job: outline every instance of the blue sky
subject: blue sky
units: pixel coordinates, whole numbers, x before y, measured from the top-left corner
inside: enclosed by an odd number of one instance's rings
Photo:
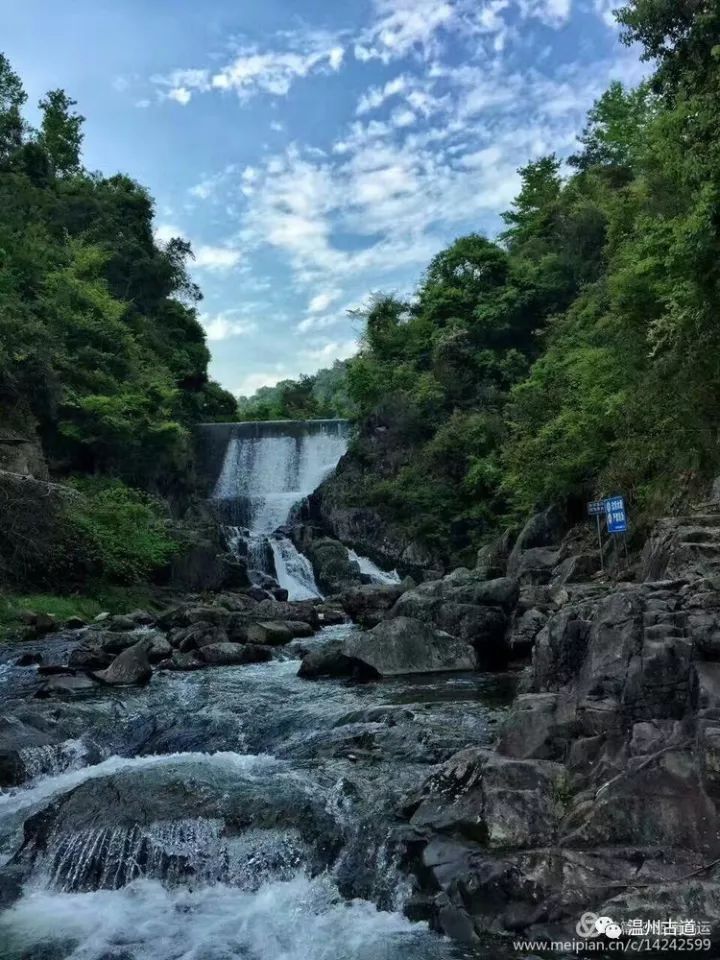
[[[634,84],[642,74],[636,52],[620,45],[610,10],[615,0],[57,0],[4,0],[0,6],[0,45],[22,77],[33,105],[47,89],[62,86],[77,100],[86,122],[85,163],[91,169],[126,172],[147,186],[157,200],[157,237],[186,236],[197,254],[191,271],[206,295],[200,309],[213,357],[212,375],[238,394],[328,365],[353,353],[360,329],[347,311],[363,304],[374,290],[411,293],[430,257],[457,236],[474,230],[493,235],[518,186],[516,167],[546,152],[571,153],[587,109],[613,78]]]

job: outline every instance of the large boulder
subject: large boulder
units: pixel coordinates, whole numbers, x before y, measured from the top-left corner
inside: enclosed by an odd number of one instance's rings
[[[349,637],[344,643],[343,654],[379,676],[392,676],[410,674],[473,670],[476,665],[475,653],[470,645],[417,620],[399,617],[381,623],[368,632]]]
[[[295,635],[288,622],[276,621],[265,621],[249,624],[247,630],[247,638],[249,643],[256,644],[277,646],[289,643]]]
[[[146,685],[152,677],[152,669],[148,656],[148,641],[141,640],[118,655],[106,669],[95,672],[93,676],[104,684],[113,685]]]
[[[319,539],[312,539],[305,548],[308,557],[312,565],[317,585],[325,594],[332,594],[337,593],[354,584],[359,584],[363,582],[363,577],[358,563],[350,559],[347,549],[340,541],[324,537]]]
[[[352,620],[367,628],[371,628],[380,622],[407,588],[407,584],[391,584],[385,585],[369,584],[352,588],[343,592],[339,599],[343,608]]]

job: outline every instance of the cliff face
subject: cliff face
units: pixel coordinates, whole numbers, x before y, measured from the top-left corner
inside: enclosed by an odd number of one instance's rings
[[[370,487],[396,475],[407,461],[408,451],[395,443],[391,434],[380,427],[370,428],[352,444],[350,450],[340,461],[335,471],[311,497],[309,506],[312,519],[321,525],[334,537],[353,547],[360,553],[369,557],[385,569],[397,569],[402,573],[418,577],[439,576],[449,568],[448,546],[440,547],[417,535],[411,526],[398,517],[388,502],[367,494]]]
[[[489,932],[571,938],[582,914],[589,910],[622,924],[640,918],[645,922],[683,916],[720,924],[720,596],[720,503],[710,503],[685,516],[662,520],[649,539],[635,581],[611,581],[593,572],[592,555],[572,549],[572,535],[554,545],[514,550],[510,564],[520,592],[505,639],[511,654],[532,650],[522,689],[500,730],[495,750],[468,747],[445,764],[404,804],[408,819],[407,854],[426,896],[428,915],[440,930],[469,941]],[[449,589],[434,589],[440,599],[416,595],[413,614],[435,622],[447,612]],[[412,594],[403,595],[395,612],[406,613]]]

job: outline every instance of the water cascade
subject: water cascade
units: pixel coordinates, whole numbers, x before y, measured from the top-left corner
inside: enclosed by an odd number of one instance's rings
[[[213,486],[211,498],[228,531],[228,543],[231,548],[247,557],[249,570],[261,574],[274,574],[281,586],[287,589],[290,599],[306,599],[320,595],[309,563],[287,537],[283,537],[276,532],[291,519],[294,511],[334,469],[347,447],[348,423],[341,420],[317,420],[313,421],[287,421],[205,425],[202,430],[203,459]]]

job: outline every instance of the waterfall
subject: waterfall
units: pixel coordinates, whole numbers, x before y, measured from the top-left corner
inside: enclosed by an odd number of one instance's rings
[[[227,526],[229,547],[247,558],[249,570],[274,575],[291,599],[305,599],[320,596],[309,561],[298,552],[290,540],[277,534],[278,529],[287,523],[300,503],[315,490],[334,469],[347,448],[348,423],[341,420],[262,422],[206,425],[201,429],[205,461],[216,470],[211,497],[219,516]]]
[[[362,573],[369,577],[372,583],[381,584],[391,584],[400,582],[400,577],[396,570],[388,572],[383,570],[374,563],[368,558],[358,555],[353,549],[348,549],[348,555],[351,560],[357,563]]]
[[[294,544],[287,537],[281,537],[270,540],[274,558],[276,574],[280,586],[288,590],[289,597],[295,600],[311,599],[322,596],[315,581],[313,570],[309,560],[295,548]]]

